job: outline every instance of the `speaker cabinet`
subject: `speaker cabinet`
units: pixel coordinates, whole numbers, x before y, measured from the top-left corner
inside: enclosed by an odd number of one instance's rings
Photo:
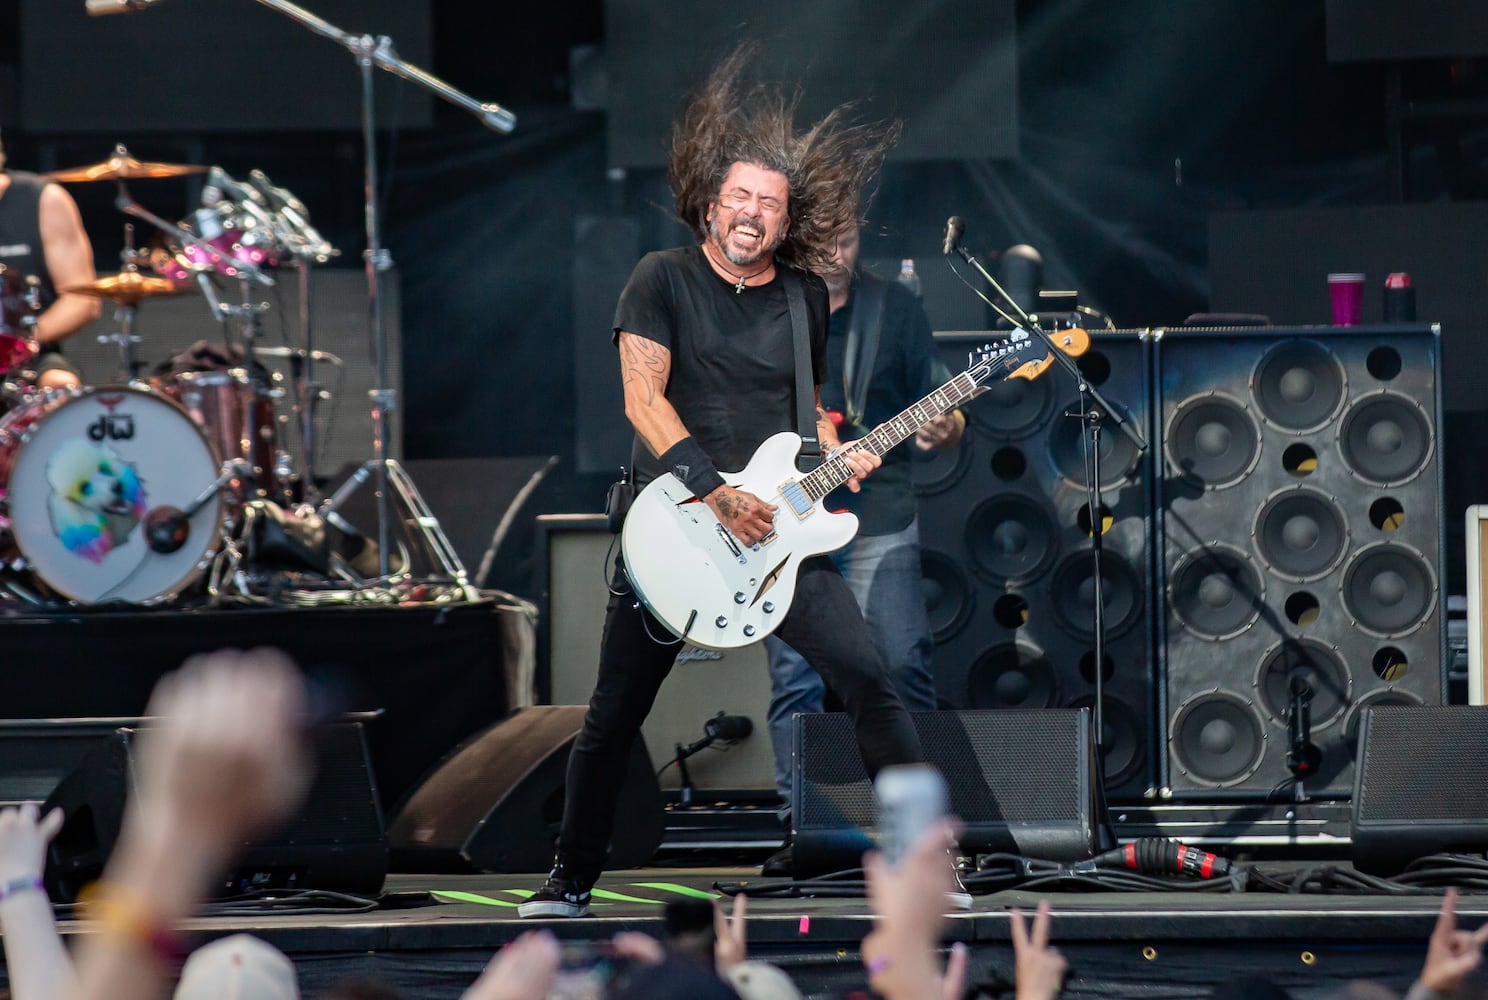
[[[322,890],[374,896],[381,891],[389,861],[379,800],[361,723],[334,723],[314,731],[315,769],[306,800],[299,812],[280,829],[241,850],[215,888],[214,896],[232,896],[255,889]],[[99,878],[118,837],[127,797],[136,793],[135,729],[122,728],[85,756],[76,769],[59,783],[42,808],[43,813],[57,806],[67,819],[48,849],[45,876],[48,893],[56,902],[73,902],[84,885]]]
[[[916,453],[915,482],[920,511],[924,584],[935,641],[934,668],[940,703],[951,708],[996,709],[1080,708],[1093,705],[1095,693],[1094,605],[1086,441],[1076,386],[1057,363],[1035,380],[1011,379],[997,383],[967,407],[969,427],[957,449]],[[1101,433],[1102,575],[1107,641],[1102,665],[1105,793],[1115,799],[1141,798],[1153,785],[1152,592],[1149,562],[1151,493],[1148,458],[1109,422]],[[1148,424],[1148,344],[1143,336],[1128,331],[1093,335],[1091,348],[1077,360],[1086,377],[1140,429]],[[946,366],[955,373],[965,369],[969,351],[1006,334],[936,333],[936,341]]]
[[[1008,852],[1045,860],[1070,861],[1091,857],[1096,851],[1100,801],[1095,781],[1090,710],[912,712],[926,760],[944,773],[950,795],[950,811],[962,821],[961,848],[969,853]],[[800,878],[861,866],[862,851],[872,847],[876,836],[874,792],[861,762],[850,719],[843,712],[796,716],[792,810],[795,874]]]
[[[1488,779],[1476,753],[1488,743],[1488,708],[1477,706],[1383,706],[1364,712],[1360,723],[1359,762],[1354,786],[1351,831],[1355,865],[1361,870],[1387,875],[1398,873],[1412,861],[1436,853],[1482,853],[1488,849]]]
[[[552,864],[556,838],[562,818],[568,760],[586,710],[582,705],[528,707],[459,746],[413,793],[389,826],[389,838],[397,868],[408,871],[547,872]],[[650,760],[640,740],[633,746],[623,784],[608,864],[615,869],[646,865],[660,844],[664,831],[664,808]]]
[[[641,731],[652,757],[659,765],[673,758],[675,745],[701,739],[706,721],[719,712],[751,718],[755,726],[751,736],[719,752],[711,750],[695,755],[686,762],[694,789],[714,793],[742,792],[771,794],[775,791],[773,755],[766,722],[771,688],[762,644],[720,651],[684,647]],[[539,674],[546,677],[544,701],[586,705],[594,689],[610,576],[618,543],[599,515],[562,514],[537,517],[538,548],[547,574],[541,592]],[[660,774],[663,789],[679,788],[678,769],[668,768]]]
[[[1321,766],[1305,780],[1309,793],[1345,797],[1353,784],[1355,738],[1363,709],[1380,704],[1437,704],[1445,697],[1441,586],[1440,343],[1434,326],[1343,328],[1180,330],[1162,334],[1153,356],[1161,430],[1159,500],[1161,582],[1165,599],[1159,626],[1166,724],[1165,781],[1176,797],[1268,796],[1289,780],[1286,756],[1293,685],[1310,692],[1311,738],[1322,752]]]

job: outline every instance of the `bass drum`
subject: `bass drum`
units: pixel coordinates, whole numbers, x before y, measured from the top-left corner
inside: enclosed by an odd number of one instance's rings
[[[220,464],[213,447],[198,426],[176,404],[147,389],[132,385],[44,391],[0,419],[0,526],[28,569],[50,590],[72,601],[89,604],[117,601],[148,605],[171,601],[206,571],[222,539],[225,517],[224,505],[215,492],[188,522],[188,531],[173,551],[158,551],[147,545],[145,525],[152,512],[184,511],[217,480]]]

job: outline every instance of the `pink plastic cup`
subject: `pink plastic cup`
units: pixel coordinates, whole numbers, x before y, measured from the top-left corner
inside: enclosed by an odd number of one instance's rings
[[[1357,326],[1361,320],[1365,275],[1361,273],[1329,273],[1328,279],[1332,308],[1333,323],[1337,326]]]

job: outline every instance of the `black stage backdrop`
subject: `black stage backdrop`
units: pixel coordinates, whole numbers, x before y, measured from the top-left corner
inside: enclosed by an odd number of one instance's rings
[[[1324,5],[1268,0],[1243,5],[1155,4],[1141,0],[1021,0],[1015,4],[1018,108],[1016,158],[895,161],[883,173],[865,258],[917,257],[921,270],[934,269],[946,216],[965,217],[968,245],[996,264],[995,253],[1017,242],[1042,252],[1045,288],[1071,288],[1123,328],[1172,324],[1211,306],[1208,222],[1212,213],[1386,203],[1392,187],[1384,109],[1386,76],[1396,68],[1414,97],[1476,97],[1488,91],[1482,62],[1329,63]],[[576,387],[605,377],[615,363],[605,323],[621,273],[590,281],[593,260],[617,231],[635,242],[629,257],[683,240],[659,169],[610,170],[613,120],[602,110],[605,9],[600,0],[568,5],[515,5],[498,20],[475,16],[465,4],[433,4],[433,70],[479,98],[499,100],[519,113],[518,131],[503,138],[437,101],[431,129],[416,128],[411,95],[380,104],[381,121],[406,126],[381,135],[386,187],[386,239],[402,278],[405,456],[417,458],[558,455],[563,459],[531,503],[531,511],[596,511],[621,449],[588,456],[581,471]],[[232,100],[222,101],[223,127],[189,135],[144,132],[127,104],[116,106],[117,127],[91,136],[61,135],[45,121],[19,120],[15,67],[26,57],[24,26],[10,4],[0,15],[0,119],[14,166],[46,169],[100,160],[118,139],[143,158],[218,162],[237,174],[258,166],[299,194],[344,254],[339,266],[355,266],[362,247],[360,141],[355,131],[247,133],[230,121]],[[1407,201],[1488,199],[1488,135],[1480,121],[1445,116],[1407,129],[1403,152],[1411,167]],[[122,229],[106,186],[76,190],[103,271],[113,271]],[[972,294],[947,276],[926,303],[937,328],[960,327]],[[161,214],[183,217],[195,197],[189,182],[134,184],[134,193]],[[505,569],[491,584],[525,595],[530,578]],[[324,75],[344,73],[344,54],[326,42]],[[1321,281],[1314,313],[1287,320],[1328,322]],[[885,33],[901,30],[894,7],[885,7]],[[683,94],[656,94],[656,102],[676,108]],[[924,65],[923,74],[953,73],[956,67]],[[819,47],[844,44],[828,28]],[[155,64],[165,84],[180,73]],[[1317,271],[1352,268],[1321,259]],[[1458,446],[1448,440],[1448,476]]]

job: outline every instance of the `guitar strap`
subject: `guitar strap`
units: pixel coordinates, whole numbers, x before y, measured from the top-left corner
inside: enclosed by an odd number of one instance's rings
[[[887,289],[887,282],[861,272],[855,279],[852,295],[852,312],[845,346],[843,385],[849,422],[855,426],[863,425],[866,400],[880,342]]]
[[[803,443],[798,466],[807,471],[818,466],[821,456],[821,446],[816,432],[815,399],[810,349],[809,326],[807,317],[802,278],[793,268],[785,267],[781,269],[790,313],[794,346],[796,381],[797,429]]]

